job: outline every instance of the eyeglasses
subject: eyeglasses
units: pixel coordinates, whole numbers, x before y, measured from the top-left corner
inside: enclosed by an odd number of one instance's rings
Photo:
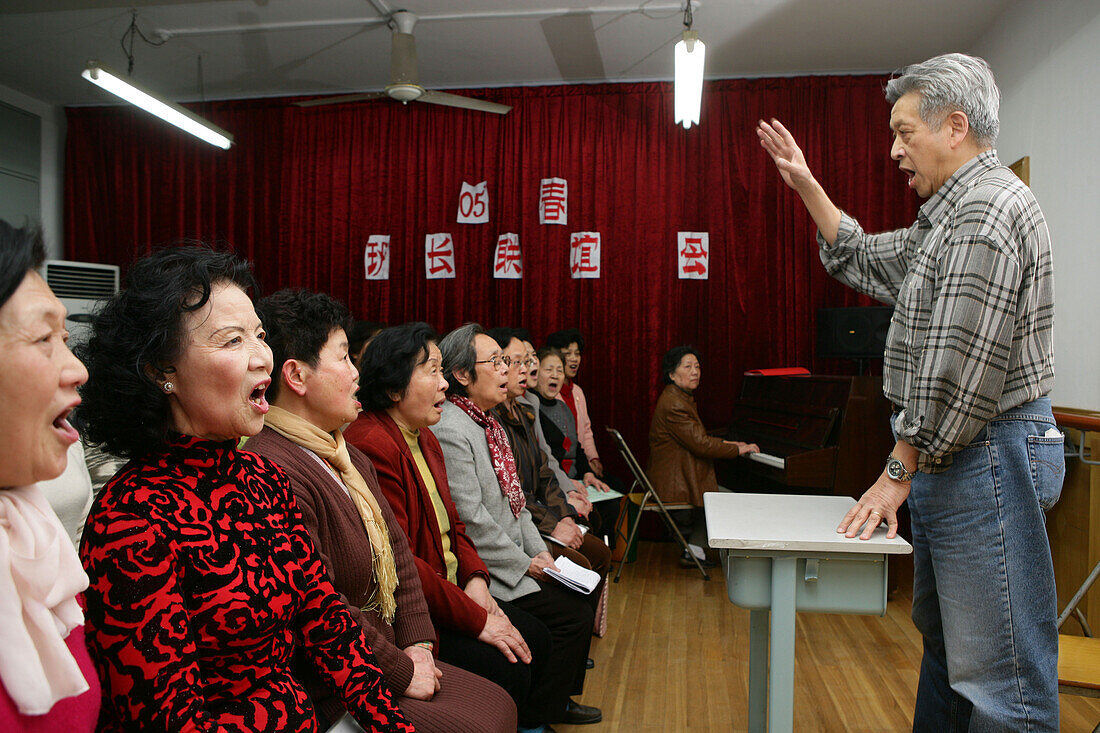
[[[533,358],[522,359],[510,357],[506,355],[494,356],[489,359],[477,361],[473,362],[476,364],[482,364],[486,363],[491,364],[494,368],[498,368],[502,364],[508,367],[521,364],[529,368],[538,364],[537,360]]]

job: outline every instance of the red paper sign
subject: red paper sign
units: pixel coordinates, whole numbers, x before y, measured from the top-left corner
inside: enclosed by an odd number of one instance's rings
[[[493,277],[499,279],[522,279],[522,258],[518,235],[514,233],[506,233],[499,236],[494,255],[494,266]]]
[[[677,250],[678,254],[678,269],[679,279],[709,279],[709,232],[678,232]]]
[[[455,260],[454,243],[449,233],[426,234],[425,243],[425,261],[426,279],[455,278]]]
[[[576,232],[571,235],[570,250],[570,270],[572,278],[577,279],[600,278],[601,242],[601,235],[597,232]]]
[[[365,280],[389,280],[390,253],[390,235],[371,235],[368,239],[364,252]]]
[[[540,195],[539,206],[540,224],[552,224],[567,225],[567,183],[565,179],[557,178],[547,178],[540,181]]]
[[[483,181],[474,185],[463,182],[462,185],[459,200],[457,218],[457,223],[487,223],[489,220],[487,182]]]

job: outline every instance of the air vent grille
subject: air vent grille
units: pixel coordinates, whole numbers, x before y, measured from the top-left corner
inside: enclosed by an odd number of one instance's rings
[[[118,292],[119,278],[119,267],[112,265],[103,265],[55,260],[47,260],[44,266],[45,280],[58,298],[100,299],[110,297]]]

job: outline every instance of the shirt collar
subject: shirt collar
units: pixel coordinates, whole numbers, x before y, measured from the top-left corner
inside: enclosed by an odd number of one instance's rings
[[[1001,164],[995,150],[991,148],[979,154],[962,165],[919,209],[918,218],[931,228],[936,226],[954,207],[956,203],[979,175]]]

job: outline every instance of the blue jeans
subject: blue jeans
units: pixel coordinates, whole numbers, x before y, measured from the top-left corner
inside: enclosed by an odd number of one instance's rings
[[[913,731],[1058,731],[1059,722],[1057,676],[1058,640],[1055,584],[1044,514],[1058,500],[1064,475],[1063,438],[1056,430],[1048,398],[1041,398],[1008,411],[993,419],[968,446],[955,454],[950,469],[938,474],[917,473],[907,502],[911,512],[914,552],[913,621],[923,636],[924,645],[913,725]]]

